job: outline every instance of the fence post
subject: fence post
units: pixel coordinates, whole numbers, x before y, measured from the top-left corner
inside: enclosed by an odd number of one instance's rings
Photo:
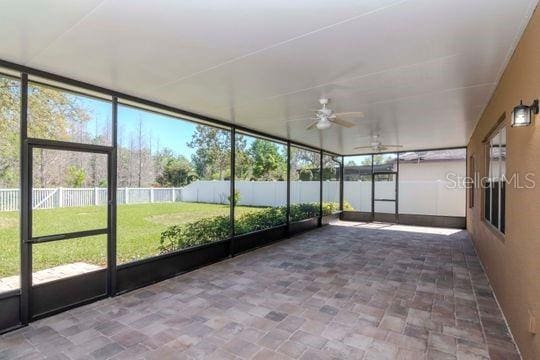
[[[150,188],[150,203],[154,203],[154,188]]]
[[[97,187],[94,187],[94,205],[97,206],[99,202],[99,198],[98,189]]]
[[[171,190],[172,191],[171,200],[173,202],[177,201],[176,200],[175,188],[173,186]]]
[[[276,192],[277,194],[276,187],[277,182],[275,180],[271,181],[273,182],[273,198],[272,203],[273,205],[271,206],[276,207],[277,205],[276,206],[277,200]]]
[[[128,204],[129,202],[129,189],[127,186],[124,188],[124,192],[125,204]]]
[[[61,187],[59,188],[58,189],[58,198],[59,200],[58,199],[59,207],[62,208],[63,206],[63,188]]]
[[[441,187],[442,183],[440,179],[438,179],[436,180],[437,186],[437,190],[435,207],[435,211],[436,215],[440,215],[439,212],[439,199],[441,195]]]

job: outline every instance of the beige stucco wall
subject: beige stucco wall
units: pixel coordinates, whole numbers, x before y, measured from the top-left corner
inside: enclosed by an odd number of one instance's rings
[[[507,128],[507,174],[518,174],[522,177],[528,173],[534,173],[537,185],[536,189],[518,189],[508,185],[506,196],[506,236],[500,237],[482,221],[482,201],[481,191],[475,190],[475,207],[468,210],[467,224],[477,250],[522,354],[525,359],[540,359],[540,117],[536,116],[536,125],[522,128]],[[509,63],[495,92],[483,114],[472,136],[468,147],[469,155],[474,154],[477,170],[485,174],[485,152],[483,140],[500,118],[502,114],[506,113],[505,123],[509,124],[512,109],[522,98],[527,104],[540,97],[540,11],[537,7]],[[536,314],[537,336],[529,332],[529,312]]]

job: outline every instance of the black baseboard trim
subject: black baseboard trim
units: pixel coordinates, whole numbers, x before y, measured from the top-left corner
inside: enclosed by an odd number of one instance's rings
[[[5,296],[0,299],[0,334],[12,330],[21,326],[20,317],[20,294],[14,294],[10,296]]]
[[[349,211],[343,211],[341,214],[340,219],[346,221],[368,222],[372,222],[373,220],[373,215],[371,212]]]
[[[235,236],[234,246],[234,250],[233,254],[237,254],[253,250],[260,247],[265,246],[278,241],[285,239],[287,234],[287,225],[284,225],[276,227],[259,231],[241,235]]]
[[[31,320],[35,320],[67,310],[77,306],[103,298],[107,296],[107,273],[106,269],[102,269],[84,274],[57,280],[33,286],[31,292],[30,309],[31,307]]]
[[[289,236],[293,236],[307,231],[312,230],[318,227],[318,217],[313,217],[307,219],[291,222],[289,226]]]
[[[448,216],[419,215],[413,214],[399,214],[399,224],[410,225],[425,226],[440,227],[462,229],[466,229],[466,217]]]
[[[322,225],[329,225],[339,220],[341,215],[341,212],[332,214],[326,215],[324,215],[321,220]]]
[[[146,286],[194,270],[203,266],[211,264],[229,257],[231,241],[220,241],[203,246],[182,251],[155,258],[151,258],[138,262],[124,265],[118,268],[117,275],[117,293],[120,294]]]

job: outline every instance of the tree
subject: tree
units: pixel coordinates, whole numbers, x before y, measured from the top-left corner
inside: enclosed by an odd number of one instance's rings
[[[91,119],[90,111],[80,97],[68,92],[43,85],[31,83],[29,87],[28,106],[28,133],[29,137],[79,142],[93,143],[87,127]],[[20,80],[0,76],[0,187],[17,187],[20,162],[19,148],[20,144]],[[44,151],[40,149],[33,152],[35,185],[43,186],[60,182],[59,176],[66,176],[63,172],[59,175],[52,168],[66,167],[74,162],[82,166],[87,159],[83,154],[57,151]],[[96,167],[96,178],[98,172]]]
[[[28,105],[28,135],[32,137],[59,140],[78,142],[91,142],[88,134],[86,131],[86,125],[91,119],[90,112],[81,101],[79,97],[68,92],[43,85],[32,84],[29,86]],[[37,155],[34,159],[35,169],[40,180],[41,184],[49,183],[52,175],[48,170],[52,163],[66,163],[66,158],[72,156],[67,153],[63,154],[46,151],[39,151]]]
[[[304,169],[306,168],[299,170],[299,180],[304,181],[312,181],[313,179],[313,172],[309,169]]]
[[[237,179],[250,179],[252,172],[253,160],[247,148],[247,142],[246,137],[240,134],[236,134],[235,143],[235,175]]]
[[[374,155],[373,156],[373,163],[374,165],[378,165],[386,163],[386,159],[385,155],[381,154],[376,154]]]
[[[20,120],[19,85],[18,81],[3,77],[0,77],[0,186],[5,187],[13,187],[18,186],[19,171],[18,173],[20,130]]]
[[[66,179],[68,186],[76,188],[82,187],[84,185],[86,178],[86,173],[85,169],[74,165],[70,165],[67,170]]]
[[[366,156],[362,159],[361,164],[362,165],[367,165],[371,166],[372,164],[372,157],[370,156]]]
[[[229,169],[230,165],[230,157],[231,141],[229,132],[213,127],[202,125],[197,125],[196,130],[192,137],[191,141],[187,145],[197,151],[192,155],[192,159],[197,175],[201,178],[207,178],[224,180],[226,173]]]
[[[107,187],[107,176],[108,168],[107,163],[103,154],[92,153],[88,158],[89,172],[90,170],[88,185],[95,187]],[[96,121],[95,128],[95,132],[96,136],[93,137],[92,142],[94,144],[100,145],[98,144],[108,143],[111,135],[110,133],[111,131],[109,126],[105,126],[100,128],[98,123]],[[107,124],[110,123],[110,118],[107,122]],[[81,163],[80,166],[84,166]]]
[[[192,170],[191,162],[183,155],[175,156],[170,149],[164,149],[162,153],[159,155],[162,166],[161,173],[156,178],[156,182],[160,185],[166,187],[170,186],[174,187],[185,186],[198,177]]]
[[[128,122],[120,123],[118,131],[118,159],[117,163],[118,187],[149,187],[156,183],[156,177],[161,173],[162,165],[160,162],[160,152],[153,151],[153,143],[151,134],[143,118],[139,114],[139,117],[131,123]]]
[[[142,120],[140,117],[138,121],[137,132],[137,153],[138,157],[137,172],[137,186],[140,187],[142,186],[142,177],[143,157],[144,157],[143,152],[144,145],[143,140],[143,131]]]
[[[303,179],[315,180],[315,181],[319,179],[320,153],[293,147],[291,149],[291,181],[299,180],[308,181]],[[300,179],[300,174],[302,171],[304,174]],[[308,170],[311,174],[309,177],[307,174]]]
[[[275,143],[261,139],[257,139],[252,142],[249,152],[253,160],[253,165],[252,170],[255,180],[263,179],[264,180],[284,180],[282,175],[285,167],[286,169],[286,160],[282,154],[280,154],[278,147]]]

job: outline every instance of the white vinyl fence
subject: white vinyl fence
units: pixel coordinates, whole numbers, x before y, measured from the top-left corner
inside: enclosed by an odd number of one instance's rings
[[[32,192],[32,209],[48,209],[66,207],[78,207],[102,205],[107,205],[107,188],[35,188]],[[170,202],[181,201],[181,188],[117,188],[117,204],[124,204],[155,203],[162,202]],[[15,211],[19,210],[19,189],[0,189],[0,211]]]
[[[399,196],[399,212],[410,214],[464,216],[465,206],[465,189],[449,189],[446,182],[441,180],[427,181],[411,180],[409,181],[400,181]],[[175,202],[192,202],[225,204],[229,203],[230,181],[206,181],[194,182],[182,188],[117,188],[117,204],[133,204]],[[105,205],[107,201],[107,188],[52,188],[50,189],[33,189],[32,206],[36,209],[99,205]],[[236,181],[236,189],[240,194],[239,205],[268,206],[286,206],[286,181]],[[371,211],[371,182],[353,181],[344,181],[344,200],[350,203],[355,210],[364,211]],[[292,181],[291,186],[291,203],[319,202],[319,181]],[[19,189],[0,189],[0,211],[15,211],[19,209]],[[323,186],[323,202],[339,202],[339,181],[324,181]],[[377,197],[391,197],[394,191],[394,182],[377,182]],[[380,206],[389,204],[375,204]],[[385,211],[383,208],[376,211]]]
[[[182,188],[117,188],[117,204],[135,204],[173,202],[191,202],[225,204],[229,204],[230,182],[226,181],[212,181],[200,180],[192,183]],[[48,209],[66,207],[79,207],[97,205],[107,205],[107,188],[35,188],[32,195],[32,208],[37,209]],[[236,181],[236,189],[240,194],[239,205],[264,206],[286,206],[286,181]],[[315,202],[319,201],[319,181],[296,181],[291,183],[291,203],[298,203]],[[19,189],[0,189],[0,211],[17,211],[19,207]],[[323,201],[339,202],[339,181],[328,181],[323,183]]]
[[[431,180],[427,181],[419,180],[399,180],[399,213],[408,214],[450,216],[465,216],[466,191],[464,187],[453,189],[448,187],[448,182],[441,180]],[[350,203],[355,210],[367,212],[371,212],[371,198],[372,186],[370,181],[344,181],[344,200]],[[376,198],[391,199],[395,197],[395,182],[389,181],[380,181],[376,183]],[[395,202],[375,202],[375,212],[394,213]]]
[[[239,205],[260,206],[286,206],[286,192],[287,186],[285,181],[245,181],[239,180],[235,182],[235,189],[239,192],[240,196]],[[191,202],[218,203],[224,204],[228,203],[228,198],[230,191],[230,183],[227,181],[195,181],[182,189],[182,201]],[[291,181],[291,203],[301,203],[318,202],[320,185],[319,181]],[[323,184],[323,201],[328,202],[339,202],[339,181],[325,181]]]

